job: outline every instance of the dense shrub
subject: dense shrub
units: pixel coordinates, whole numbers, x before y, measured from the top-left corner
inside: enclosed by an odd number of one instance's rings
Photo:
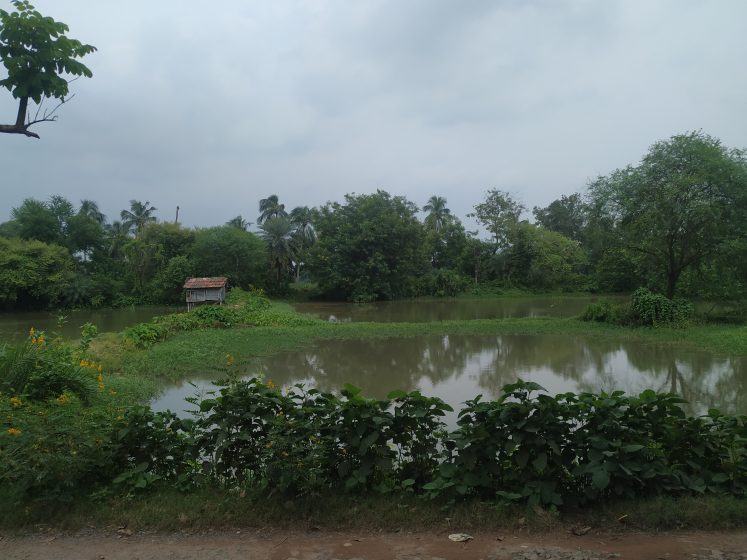
[[[614,324],[626,324],[629,320],[630,315],[629,304],[619,304],[608,301],[601,301],[589,304],[584,312],[581,316],[581,320],[588,321],[604,322]]]
[[[456,271],[448,269],[438,269],[430,272],[421,279],[421,294],[442,297],[452,297],[464,292],[469,284],[469,279],[463,275]]]
[[[89,407],[67,392],[41,403],[0,394],[0,495],[17,500],[32,498],[69,499],[85,489],[120,488],[128,494],[159,483],[184,488],[208,483],[253,491],[257,495],[284,494],[294,496],[344,491],[361,493],[409,490],[430,498],[453,500],[465,498],[555,507],[656,495],[709,494],[747,496],[747,417],[725,416],[714,410],[701,417],[686,417],[678,397],[646,390],[638,396],[626,396],[622,392],[546,395],[538,384],[519,381],[505,387],[503,396],[495,401],[471,399],[459,413],[455,431],[446,433],[443,418],[450,409],[441,399],[397,391],[382,400],[364,398],[358,389],[348,385],[337,395],[297,385],[285,390],[255,379],[227,383],[214,397],[200,401],[196,420],[181,420],[171,413],[154,413],[146,407],[119,407],[104,399]]]
[[[689,301],[675,299],[671,300],[660,294],[656,294],[645,288],[639,288],[631,295],[631,316],[634,323],[642,326],[685,325],[691,320],[694,310],[693,306]]]
[[[690,322],[694,313],[694,306],[689,301],[676,299],[671,300],[660,294],[656,294],[645,288],[639,288],[631,295],[630,302],[625,304],[617,304],[607,301],[591,303],[581,316],[581,320],[603,322],[620,325],[658,327],[663,326],[685,326]]]

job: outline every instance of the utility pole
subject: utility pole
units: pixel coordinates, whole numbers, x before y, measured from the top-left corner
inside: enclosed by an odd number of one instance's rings
[[[177,204],[176,208],[176,212],[175,225],[178,224],[179,214],[180,207]]]

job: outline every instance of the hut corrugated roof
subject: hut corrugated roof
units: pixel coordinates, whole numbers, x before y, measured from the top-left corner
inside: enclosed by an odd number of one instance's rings
[[[218,288],[226,287],[227,277],[203,277],[201,278],[190,278],[185,281],[183,288],[186,289],[195,289]]]

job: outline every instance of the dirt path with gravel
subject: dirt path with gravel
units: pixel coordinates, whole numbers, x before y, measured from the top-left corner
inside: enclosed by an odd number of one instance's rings
[[[446,534],[422,533],[354,533],[259,531],[211,532],[196,534],[177,533],[167,534],[131,534],[125,529],[110,532],[89,531],[73,535],[65,535],[48,532],[22,536],[0,536],[0,558],[4,560],[312,560],[464,560],[469,559],[504,560],[603,560],[614,558],[641,560],[747,560],[747,532],[724,533],[700,532],[652,534],[628,532],[620,534],[587,533],[579,537],[571,533],[525,534],[474,533],[472,540],[465,542],[451,542]]]

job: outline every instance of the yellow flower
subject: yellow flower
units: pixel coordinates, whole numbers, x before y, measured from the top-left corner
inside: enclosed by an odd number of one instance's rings
[[[110,389],[109,392],[109,394],[113,396],[117,394],[117,391],[116,391],[112,389]]]
[[[84,365],[84,361],[81,359],[79,362],[79,367],[83,367]]]
[[[32,337],[33,337],[36,331],[34,327],[32,326],[29,331],[29,336]]]
[[[273,382],[272,380],[268,380],[268,381],[266,384],[266,386],[270,389],[274,389],[276,386]]]
[[[103,370],[102,366],[100,365],[99,364],[98,369],[99,374],[101,374]]]
[[[8,434],[13,435],[19,435],[21,434],[21,430],[14,427],[12,427],[7,430],[7,432]]]
[[[10,398],[10,402],[13,407],[19,407],[22,405],[22,401],[17,397],[16,398],[15,396]]]
[[[60,404],[66,404],[70,400],[68,395],[64,393],[57,398],[57,402]]]
[[[234,356],[232,354],[228,353],[226,356],[226,360],[227,366],[231,366],[234,364],[235,360]]]

